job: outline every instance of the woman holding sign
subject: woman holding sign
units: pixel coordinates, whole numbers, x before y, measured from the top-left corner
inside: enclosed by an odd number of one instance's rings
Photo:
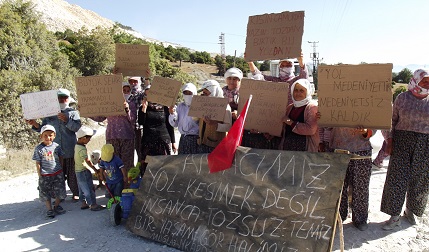
[[[312,102],[312,93],[310,87],[310,82],[306,79],[300,79],[293,83],[291,89],[293,93],[292,97],[293,103],[288,106],[286,110],[286,114],[282,120],[284,126],[282,134],[282,138],[278,149],[292,151],[303,151],[318,152],[319,142],[319,133],[317,123],[317,115],[318,107],[316,103]]]
[[[299,65],[301,69],[299,76],[295,76],[294,72],[294,68],[293,61],[289,59],[280,60],[279,65],[279,77],[274,76],[262,75],[266,81],[279,82],[287,82],[290,86],[299,79],[308,79],[308,70],[304,63],[302,52],[298,59]],[[261,72],[257,68],[253,62],[248,62],[249,68],[253,75],[261,75]],[[292,104],[292,92],[289,92],[288,97],[288,104]],[[292,91],[292,89],[289,90]]]
[[[199,125],[199,136],[198,143],[202,149],[202,153],[209,153],[219,144],[231,127],[232,122],[231,108],[228,103],[223,122],[212,120],[208,117],[200,118]],[[214,80],[207,80],[203,85],[199,92],[202,92],[202,96],[218,97],[223,98],[223,91],[218,82]]]
[[[201,152],[198,144],[197,143],[198,136],[199,131],[198,118],[188,116],[189,109],[192,101],[192,97],[197,94],[197,90],[196,86],[192,83],[187,83],[182,86],[182,91],[184,102],[180,103],[177,107],[175,106],[169,108],[170,115],[169,116],[169,122],[172,127],[177,127],[181,135],[178,150],[178,154],[196,154]]]
[[[413,225],[417,224],[415,216],[422,216],[428,203],[429,187],[429,99],[429,70],[418,69],[414,72],[413,77],[408,85],[408,91],[398,95],[393,104],[392,124],[386,152],[391,154],[381,204],[381,211],[392,216],[383,227],[384,231],[393,229],[401,224],[400,216],[405,199],[406,199],[406,206],[404,215],[409,223]]]
[[[143,176],[147,163],[145,159],[147,155],[153,156],[162,155],[170,155],[172,150],[176,152],[174,128],[170,124],[168,120],[169,116],[169,107],[156,103],[148,102],[146,97],[144,97],[141,105],[138,111],[138,123],[143,126],[143,135],[141,139],[141,146],[142,164],[141,171]],[[146,87],[145,93],[147,95],[150,89],[150,85]]]

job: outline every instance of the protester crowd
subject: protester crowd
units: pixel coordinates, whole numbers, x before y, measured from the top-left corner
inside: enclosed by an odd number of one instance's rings
[[[144,177],[147,162],[146,157],[160,155],[211,153],[226,135],[234,121],[239,117],[238,104],[243,73],[239,68],[229,68],[224,75],[226,84],[222,87],[216,80],[206,80],[199,90],[193,83],[185,83],[180,90],[184,100],[176,106],[167,106],[151,102],[147,97],[151,87],[150,73],[145,77],[128,77],[128,81],[121,84],[124,98],[124,115],[90,118],[99,122],[107,120],[106,143],[101,149],[100,159],[90,161],[86,146],[94,134],[94,130],[82,125],[78,111],[70,107],[71,93],[65,89],[58,89],[58,100],[62,109],[58,115],[45,118],[39,123],[34,120],[26,120],[40,135],[41,143],[35,148],[33,157],[39,176],[39,195],[47,209],[46,216],[50,218],[66,212],[59,203],[66,198],[65,181],[71,189],[73,200],[81,202],[81,209],[103,210],[96,202],[90,169],[106,184],[106,197],[120,196],[123,189],[128,187],[128,171],[135,166],[134,159],[135,151],[141,164],[140,175]],[[295,77],[293,61],[288,59],[279,60],[279,77],[263,75],[251,61],[249,66],[254,79],[276,82],[286,82],[290,86],[288,101],[282,120],[276,123],[283,125],[281,137],[271,135],[258,129],[244,130],[242,145],[251,148],[284,150],[289,151],[332,152],[338,148],[360,157],[349,162],[344,180],[339,211],[343,222],[351,215],[354,226],[364,232],[368,227],[369,183],[373,166],[380,168],[384,158],[390,155],[390,159],[382,198],[381,211],[392,216],[383,226],[386,231],[400,226],[402,209],[405,202],[405,219],[413,225],[418,225],[416,216],[422,216],[427,205],[429,190],[429,97],[429,72],[421,69],[415,71],[406,91],[398,96],[392,106],[393,112],[391,129],[382,131],[385,138],[382,149],[375,161],[371,159],[372,146],[369,140],[377,130],[359,126],[355,128],[339,127],[327,128],[318,126],[318,120],[326,115],[320,114],[308,80],[308,70],[301,55],[298,59],[300,73]],[[188,115],[193,97],[199,94],[203,96],[228,98],[224,120],[218,121],[209,117],[197,118]],[[174,128],[180,133],[180,139],[177,147]]]

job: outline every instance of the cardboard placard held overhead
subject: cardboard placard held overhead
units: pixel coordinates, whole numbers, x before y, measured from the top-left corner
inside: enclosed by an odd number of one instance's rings
[[[75,80],[77,92],[78,108],[81,116],[86,117],[102,116],[125,115],[124,104],[125,99],[124,99],[122,91],[122,75],[102,75],[98,76],[76,77]]]
[[[235,251],[304,251],[321,252],[331,251],[338,212],[338,205],[344,178],[350,158],[348,154],[330,153],[292,152],[276,150],[253,149],[239,146],[236,152],[233,167],[222,172],[210,173],[207,163],[207,154],[174,155],[166,156],[151,156],[147,158],[148,164],[145,175],[145,181],[137,191],[126,224],[127,229],[136,234],[184,251],[212,251],[216,252]]]
[[[149,45],[120,44],[116,44],[115,62],[115,66],[118,73],[122,73],[125,76],[146,76],[149,68],[149,60],[150,62],[149,53]]]
[[[302,38],[304,30],[304,11],[300,11],[292,12],[286,11],[281,13],[275,13],[252,16],[249,17],[247,28],[245,59],[247,62],[261,60],[292,58],[298,58],[301,54],[301,50]]]
[[[240,91],[240,96],[238,108],[239,113],[241,112],[249,96],[252,95],[252,102],[249,108],[244,127],[247,130],[255,130],[275,136],[281,136],[283,124],[281,120],[285,114],[288,103],[288,96],[289,86],[287,82],[274,82],[253,80],[244,78],[241,82]]]
[[[155,76],[151,84],[151,87],[147,95],[147,100],[153,103],[157,103],[169,107],[175,105],[177,98],[179,92],[182,85],[183,84],[179,81],[172,79],[159,76]]]
[[[228,98],[201,96],[194,95],[192,98],[192,102],[188,114],[188,116],[200,118],[204,118],[206,116],[210,117],[212,121],[213,120],[220,121],[224,121],[226,110],[228,103]]]
[[[21,93],[20,97],[23,113],[24,118],[28,120],[31,119],[36,119],[56,115],[61,112],[60,106],[58,100],[58,90],[47,90],[49,91],[44,91],[22,94]]]
[[[391,85],[393,64],[362,64],[360,65],[321,65],[318,69],[318,104],[321,117],[318,122],[318,126],[335,127],[355,127],[362,126],[366,128],[383,129],[388,129],[391,127],[392,109],[392,94]]]

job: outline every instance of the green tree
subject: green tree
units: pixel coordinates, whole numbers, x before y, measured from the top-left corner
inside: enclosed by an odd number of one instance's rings
[[[90,32],[85,28],[80,29],[77,35],[77,40],[74,46],[74,52],[77,58],[71,58],[72,64],[75,67],[80,70],[83,76],[102,75],[111,73],[114,66],[115,43],[108,29],[97,27]]]
[[[25,93],[45,90],[56,89],[62,87],[71,90],[74,94],[75,90],[73,83],[74,76],[78,76],[78,71],[70,67],[66,56],[61,53],[54,35],[41,23],[37,14],[33,12],[34,7],[31,2],[15,1],[5,1],[0,7],[0,52],[0,103],[3,107],[0,111],[0,142],[8,148],[20,148],[32,146],[38,141],[38,137],[22,119],[22,112],[19,95]]]
[[[399,72],[396,76],[392,76],[392,81],[396,82],[397,83],[409,83],[413,75],[413,73],[407,68],[405,68]]]

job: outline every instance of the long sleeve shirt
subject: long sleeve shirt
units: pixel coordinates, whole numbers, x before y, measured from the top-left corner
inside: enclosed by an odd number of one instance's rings
[[[162,139],[164,140],[169,139],[171,143],[175,143],[175,139],[174,128],[170,125],[169,121],[169,109],[165,106],[161,109],[156,109],[151,106],[148,106],[146,113],[142,112],[141,107],[139,108],[138,113],[138,123],[143,126],[143,133],[142,142],[153,141],[158,139]]]
[[[407,91],[398,95],[393,105],[391,136],[395,130],[399,130],[410,131],[420,133],[429,134],[429,96],[423,99],[419,99],[414,96],[410,91]]]
[[[181,103],[177,106],[175,114],[170,114],[168,119],[171,126],[176,127],[177,127],[180,134],[184,136],[189,135],[198,135],[199,127],[198,122],[198,118],[195,118],[188,116],[189,108],[185,103]]]
[[[126,111],[126,115],[122,115],[103,117],[97,117],[90,118],[96,121],[101,122],[107,119],[108,124],[106,130],[106,140],[117,139],[134,139],[135,135],[134,131],[134,127],[136,120],[137,116],[137,112],[135,108],[136,105],[132,102],[129,102],[129,106],[130,110]]]

